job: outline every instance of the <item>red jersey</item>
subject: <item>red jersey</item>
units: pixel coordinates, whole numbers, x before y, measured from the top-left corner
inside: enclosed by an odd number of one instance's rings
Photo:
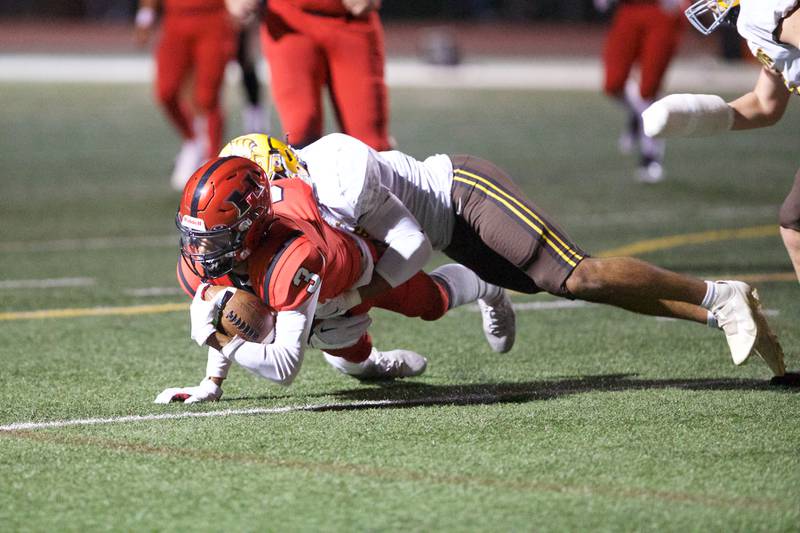
[[[225,0],[163,0],[162,5],[163,12],[166,14],[183,14],[207,12],[222,10],[226,10],[225,4]]]
[[[234,286],[252,291],[276,311],[296,309],[319,289],[319,301],[324,301],[349,289],[362,274],[362,252],[353,237],[328,225],[322,218],[310,186],[299,179],[283,179],[271,183],[271,195],[275,220],[268,228],[262,241],[247,260],[248,272],[246,276],[234,273],[209,281],[214,285]],[[183,289],[192,297],[201,281],[181,259],[178,265],[178,278]]]
[[[327,16],[345,16],[349,14],[345,8],[341,0],[267,0],[271,4],[288,3],[301,10],[311,14],[317,14]]]

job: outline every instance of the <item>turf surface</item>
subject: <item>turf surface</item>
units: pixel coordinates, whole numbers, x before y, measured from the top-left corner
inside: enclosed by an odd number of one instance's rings
[[[722,335],[697,325],[652,319],[598,306],[545,309],[522,305],[554,302],[550,296],[519,297],[517,347],[504,357],[488,352],[475,310],[461,308],[434,324],[375,313],[374,336],[379,347],[408,347],[430,356],[429,372],[416,380],[366,385],[336,374],[311,350],[296,383],[284,390],[234,368],[218,404],[153,406],[152,400],[164,387],[195,384],[203,376],[205,353],[189,341],[186,311],[154,312],[160,306],[188,301],[173,291],[177,235],[172,224],[178,196],[169,190],[167,178],[178,143],[151,102],[147,86],[3,85],[3,89],[0,195],[0,342],[3,368],[0,392],[0,424],[123,416],[328,405],[315,410],[129,422],[0,432],[0,522],[5,531],[103,530],[284,531],[309,530],[520,530],[797,531],[800,520],[800,397],[796,389],[770,386],[768,368],[758,360],[738,369],[731,364]],[[623,119],[617,108],[597,94],[512,91],[418,91],[392,90],[392,130],[402,149],[421,158],[433,152],[468,152],[499,162],[589,252],[598,253],[660,237],[703,233],[700,239],[679,238],[654,246],[640,257],[672,269],[705,277],[744,277],[755,281],[786,350],[788,367],[798,369],[798,288],[776,230],[769,231],[797,166],[796,109],[774,129],[670,144],[667,157],[668,181],[648,188],[632,182],[634,159],[616,153],[616,136]],[[144,313],[23,319],[21,311],[154,306]],[[13,288],[17,281],[89,277],[86,285],[45,289]],[[763,228],[732,239],[714,231]],[[134,291],[154,288],[168,289],[154,295]],[[232,112],[231,136],[238,125]]]

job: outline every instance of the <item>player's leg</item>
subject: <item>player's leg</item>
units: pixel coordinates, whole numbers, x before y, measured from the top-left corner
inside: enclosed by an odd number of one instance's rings
[[[155,53],[156,67],[156,97],[167,117],[178,131],[183,139],[187,140],[193,137],[191,114],[180,101],[181,86],[189,72],[191,60],[190,44],[176,17],[167,16],[164,21],[162,35]]]
[[[308,36],[303,33],[303,24],[314,24],[313,18],[289,6],[284,8],[285,2],[280,5],[282,9],[294,9],[288,13],[273,11],[272,3],[268,4],[268,12],[261,26],[261,36],[262,46],[269,65],[271,76],[271,92],[284,131],[293,146],[302,147],[316,140],[322,135],[323,117],[321,90],[327,76],[327,70],[321,53],[316,43]]]
[[[206,147],[205,157],[210,158],[217,154],[222,145],[224,122],[223,111],[220,103],[226,65],[233,56],[236,49],[236,33],[225,12],[198,18],[204,21],[202,28],[197,29],[194,52],[195,80],[193,97],[198,120],[205,119]]]
[[[242,112],[242,122],[245,133],[264,132],[269,128],[265,118],[265,111],[261,104],[261,88],[256,69],[256,60],[253,56],[251,38],[253,26],[249,25],[239,31],[238,37],[236,58],[241,70],[242,83],[246,99]]]
[[[641,107],[637,116],[641,122],[641,112],[654,102],[661,87],[665,74],[678,46],[681,29],[682,19],[680,12],[668,12],[655,4],[650,7],[652,14],[646,23],[646,31],[643,39],[640,60],[641,78],[639,87]],[[663,162],[665,147],[664,139],[654,139],[646,136],[640,126],[639,132],[640,154],[640,162],[637,179],[646,183],[654,183],[663,180]]]
[[[779,218],[781,236],[788,253],[792,262],[796,275],[800,280],[800,170],[798,170],[792,189],[781,206]]]
[[[192,57],[191,46],[191,28],[187,27],[187,22],[180,17],[166,15],[163,25],[162,36],[156,52],[156,90],[157,98],[169,120],[180,133],[182,138],[182,145],[176,157],[170,181],[173,189],[181,191],[186,181],[201,163],[204,155],[201,146],[195,142],[195,127],[193,119],[194,113],[181,96],[185,84],[191,68]]]
[[[354,343],[340,347],[322,346],[323,354],[326,362],[344,374],[360,379],[380,379],[413,377],[424,373],[427,366],[427,359],[423,356],[410,350],[400,349],[385,351],[381,351],[374,347],[369,333],[364,331]],[[311,345],[315,346],[323,336],[333,334],[322,330],[333,328],[348,328],[347,321],[356,321],[361,322],[365,315],[339,317],[324,320],[315,324],[312,332]]]
[[[604,91],[607,95],[620,103],[626,112],[626,125],[618,141],[620,151],[627,154],[633,150],[639,138],[640,124],[638,116],[641,111],[637,109],[635,102],[630,99],[626,86],[629,80],[630,73],[639,51],[641,32],[641,27],[636,17],[636,10],[634,6],[620,5],[617,9],[607,36],[603,52],[604,76]]]
[[[437,268],[429,274],[421,272],[399,286],[376,297],[365,304],[393,311],[411,317],[418,317],[428,321],[440,319],[447,311],[466,304],[476,302],[481,310],[485,337],[493,351],[500,353],[508,352],[514,346],[516,327],[514,310],[504,290],[500,287],[486,282],[471,270],[460,264],[446,264]]]
[[[642,314],[670,317],[704,323],[724,329],[734,364],[742,364],[755,352],[762,358],[777,376],[785,372],[782,349],[762,312],[757,293],[743,282],[733,281],[705,282],[699,279],[666,270],[637,259],[621,257],[617,258],[587,258],[578,265],[566,283],[567,289],[577,298],[589,301],[608,304]]]
[[[377,12],[372,12],[367,20],[341,21],[332,21],[330,30],[325,37],[325,50],[330,72],[330,89],[332,101],[343,132],[357,138],[377,150],[387,150],[391,148],[388,132],[388,101],[387,90],[384,80],[384,52],[383,31]]]
[[[568,296],[563,283],[586,255],[551,218],[533,203],[505,172],[489,161],[466,155],[451,156],[454,171],[451,198],[455,216],[455,225],[450,244],[444,251],[447,255],[470,268],[487,282],[524,293],[535,293],[544,290],[560,296]]]
[[[714,318],[724,330],[735,362],[740,365],[756,348],[777,374],[782,364],[782,353],[759,309],[757,297],[747,285],[739,282],[723,282],[711,283],[665,270],[633,258],[589,259],[551,219],[532,203],[503,171],[486,161],[468,156],[453,156],[454,173],[453,202],[456,214],[456,226],[452,243],[444,252],[475,270],[482,277],[502,286],[534,292],[544,290],[556,295],[612,305],[640,313],[679,318],[714,325]],[[502,268],[504,263],[496,257],[500,255],[511,268],[492,274],[485,267]],[[519,284],[520,276],[528,276],[528,284]]]

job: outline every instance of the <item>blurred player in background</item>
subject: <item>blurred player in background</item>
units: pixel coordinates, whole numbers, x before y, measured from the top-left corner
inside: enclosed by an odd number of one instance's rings
[[[153,32],[159,7],[162,15],[162,33],[155,53],[156,65],[156,97],[167,117],[181,136],[183,142],[175,160],[171,183],[174,189],[181,190],[191,174],[205,160],[216,155],[221,145],[223,130],[223,114],[220,103],[221,93],[226,64],[234,56],[236,49],[236,28],[225,8],[224,0],[160,0],[141,0],[135,21],[137,42],[145,44]],[[191,87],[191,99],[183,96]]]
[[[199,345],[209,345],[207,376],[197,387],[167,389],[155,400],[166,404],[178,395],[189,395],[189,402],[218,399],[230,365],[235,362],[259,376],[284,385],[290,384],[298,373],[309,337],[311,346],[325,350],[326,360],[341,372],[360,378],[410,377],[423,373],[427,359],[409,350],[377,351],[367,331],[371,321],[366,313],[374,306],[426,320],[437,320],[451,308],[500,292],[461,265],[443,265],[429,275],[418,271],[394,288],[373,299],[359,304],[344,316],[313,322],[318,300],[326,300],[367,282],[376,268],[381,268],[384,252],[367,240],[329,226],[323,219],[310,186],[301,179],[289,178],[270,184],[260,165],[241,157],[214,158],[198,170],[187,183],[176,221],[182,235],[181,259],[178,265],[178,277],[182,287],[194,300],[191,307],[192,337]],[[276,312],[274,338],[257,343],[218,333],[212,322],[216,300],[204,301],[202,281],[251,291]],[[388,249],[408,235],[389,235],[382,247]],[[385,224],[366,216],[365,226]]]
[[[371,236],[380,241],[397,233],[406,237],[389,246],[368,283],[319,304],[317,317],[335,316],[397,285],[422,268],[433,249],[440,250],[488,283],[529,294],[545,291],[556,296],[607,304],[643,314],[683,319],[723,329],[735,364],[741,364],[757,352],[776,375],[784,375],[783,352],[760,309],[756,293],[746,283],[735,281],[710,282],[665,270],[630,257],[594,258],[585,254],[547,214],[537,207],[505,172],[492,163],[474,156],[437,154],[420,161],[399,151],[377,152],[361,142],[344,134],[331,134],[300,150],[274,144],[273,138],[263,135],[248,135],[232,140],[222,152],[250,158],[264,168],[270,180],[283,175],[287,164],[292,164],[293,174],[312,184],[322,215],[332,225]],[[497,328],[498,351],[504,351],[504,344],[513,344],[515,325],[512,306],[504,291],[491,301],[479,300],[487,335]]]
[[[251,22],[242,27],[239,33],[237,54],[236,58],[241,70],[243,86],[246,102],[242,110],[242,124],[245,132],[263,132],[267,130],[268,117],[262,103],[261,85],[257,72],[257,59],[253,53],[251,39],[256,30],[256,25]]]
[[[680,11],[681,0],[593,0],[598,11],[604,12],[617,3],[603,53],[605,72],[604,90],[607,95],[621,103],[627,112],[627,125],[619,139],[619,150],[626,155],[638,150],[639,164],[636,176],[639,181],[646,183],[656,183],[664,178],[663,161],[665,145],[663,141],[645,136],[642,132],[641,112],[656,99],[668,67],[677,49],[683,21]],[[634,64],[638,64],[640,73],[638,85],[630,76]]]
[[[654,103],[643,114],[645,133],[656,138],[667,137],[714,135],[728,131],[768,127],[778,122],[787,108],[791,94],[797,94],[800,82],[800,3],[796,0],[733,0],[729,1],[703,0],[692,4],[686,13],[693,26],[707,36],[723,24],[735,24],[740,35],[745,38],[752,53],[763,65],[753,90],[729,102],[716,95],[678,94],[670,95]],[[780,210],[780,232],[796,273],[800,280],[800,171],[797,172],[793,185]]]
[[[324,127],[322,88],[327,87],[341,131],[358,138],[377,150],[389,149],[387,89],[384,80],[384,43],[383,30],[378,13],[381,0],[269,0],[266,5],[258,0],[225,0],[230,11],[239,21],[260,16],[262,45],[271,73],[271,93],[285,133],[294,146],[302,147],[320,138]]]

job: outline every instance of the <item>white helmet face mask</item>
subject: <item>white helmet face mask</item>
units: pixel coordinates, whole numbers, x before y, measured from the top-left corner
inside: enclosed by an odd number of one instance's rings
[[[736,0],[721,1],[723,0],[698,0],[692,4],[685,10],[685,14],[692,26],[704,35],[708,35],[715,31],[721,24],[725,23],[734,8],[738,7],[740,1]]]

